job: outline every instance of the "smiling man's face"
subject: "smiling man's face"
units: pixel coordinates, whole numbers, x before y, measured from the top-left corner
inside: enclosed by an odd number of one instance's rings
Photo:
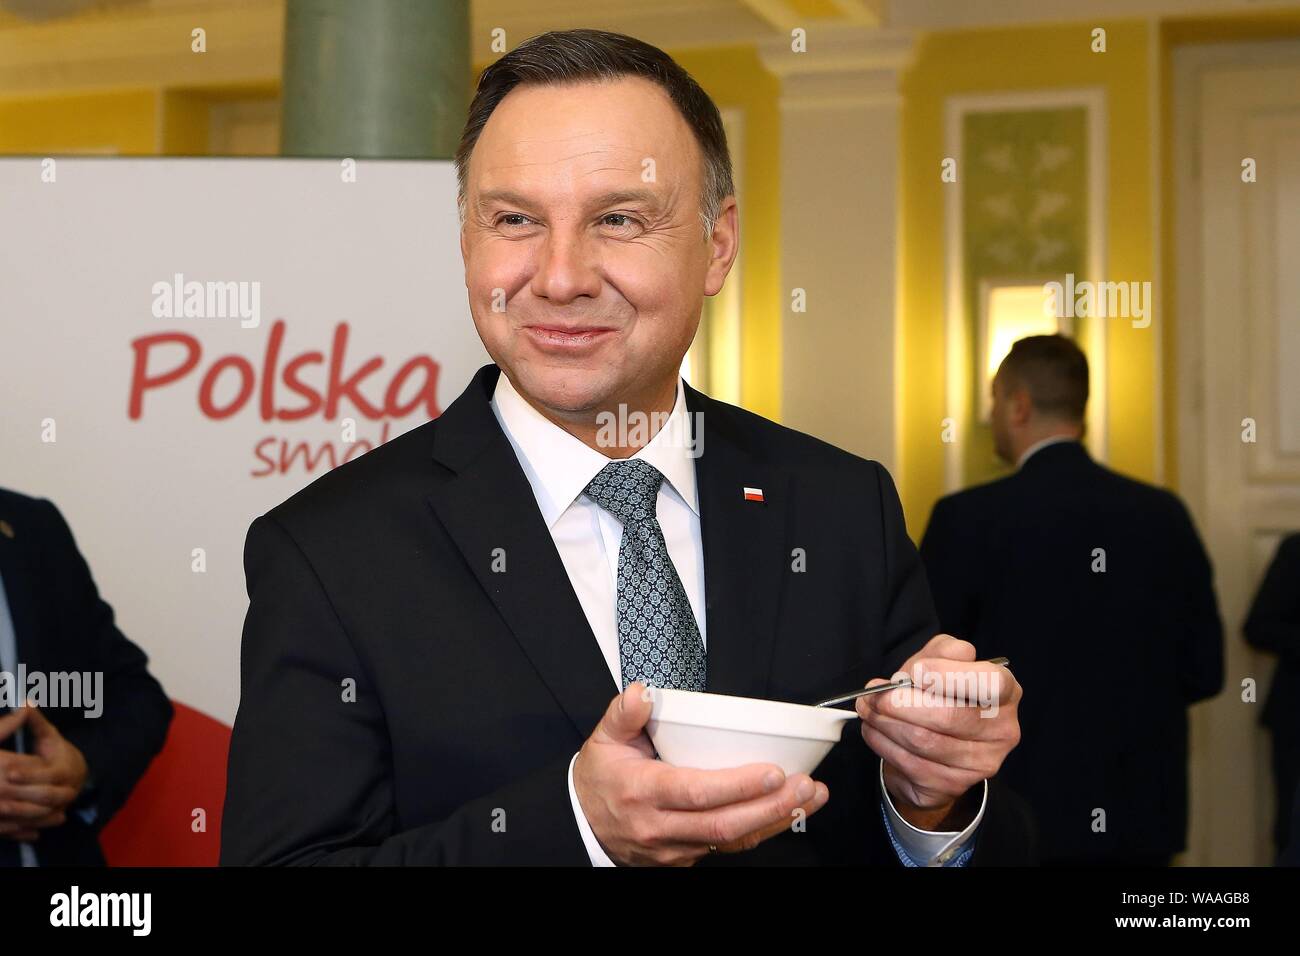
[[[697,329],[704,296],[718,293],[737,251],[735,199],[726,199],[711,241],[704,238],[700,214],[703,177],[702,154],[691,130],[662,89],[646,79],[627,77],[610,82],[516,87],[495,108],[474,147],[468,169],[465,221],[460,238],[472,315],[485,348],[525,398],[550,418],[580,424],[625,402],[631,411],[671,408],[678,370]]]

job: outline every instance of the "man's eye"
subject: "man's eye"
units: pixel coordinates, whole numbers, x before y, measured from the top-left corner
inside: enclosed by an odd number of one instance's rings
[[[602,223],[621,229],[628,228],[637,225],[637,221],[631,216],[627,214],[615,214],[606,214],[602,219]],[[620,220],[612,222],[610,220]]]
[[[498,225],[503,225],[516,226],[523,225],[528,221],[526,216],[519,214],[505,214],[498,218]]]

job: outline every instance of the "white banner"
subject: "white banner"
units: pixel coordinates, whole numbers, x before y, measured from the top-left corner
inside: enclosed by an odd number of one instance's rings
[[[150,655],[152,669],[171,697],[229,724],[237,706],[239,641],[246,604],[241,548],[249,522],[326,471],[435,416],[455,398],[487,357],[473,328],[458,245],[454,170],[449,162],[362,162],[353,169],[334,160],[48,159],[0,159],[0,486],[53,500],[64,514],[121,629]]]

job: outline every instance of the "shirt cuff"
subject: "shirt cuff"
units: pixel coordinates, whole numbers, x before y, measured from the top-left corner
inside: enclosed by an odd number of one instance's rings
[[[981,805],[973,820],[962,831],[928,831],[917,828],[904,819],[894,806],[883,777],[884,759],[880,763],[880,788],[882,795],[882,812],[890,840],[901,861],[907,866],[965,866],[973,852],[975,837],[987,806],[988,782],[984,779]]]
[[[567,774],[567,781],[568,791],[575,819],[586,850],[593,866],[613,867],[617,864],[607,855],[592,831],[579,802],[573,782],[573,768],[578,754],[576,753],[570,762]]]

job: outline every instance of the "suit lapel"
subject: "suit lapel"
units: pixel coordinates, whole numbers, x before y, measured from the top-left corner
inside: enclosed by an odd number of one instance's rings
[[[583,738],[589,735],[618,691],[540,511],[526,476],[488,404],[499,373],[497,366],[484,366],[466,390],[442,415],[435,439],[434,459],[452,473],[428,497],[428,502],[540,676]],[[494,571],[494,555],[505,559],[505,572]]]
[[[514,451],[488,405],[500,370],[486,365],[442,416],[434,442],[434,460],[448,473],[426,500],[463,555],[483,589],[513,633],[520,646],[583,738],[589,735],[618,691]],[[692,426],[703,428],[702,454],[696,461],[705,572],[708,693],[766,697],[781,583],[788,559],[783,540],[788,510],[789,475],[753,453],[735,427],[731,411],[687,386],[686,395]],[[763,502],[746,501],[745,487],[761,488]],[[504,555],[506,572],[493,571],[493,555]]]
[[[705,570],[707,641],[707,692],[750,697],[767,697],[778,604],[786,562],[790,560],[784,541],[789,504],[789,474],[755,454],[735,426],[734,412],[687,386],[686,396],[693,429],[702,426],[704,439],[700,457],[696,459]],[[745,500],[744,488],[761,489],[764,501]]]

